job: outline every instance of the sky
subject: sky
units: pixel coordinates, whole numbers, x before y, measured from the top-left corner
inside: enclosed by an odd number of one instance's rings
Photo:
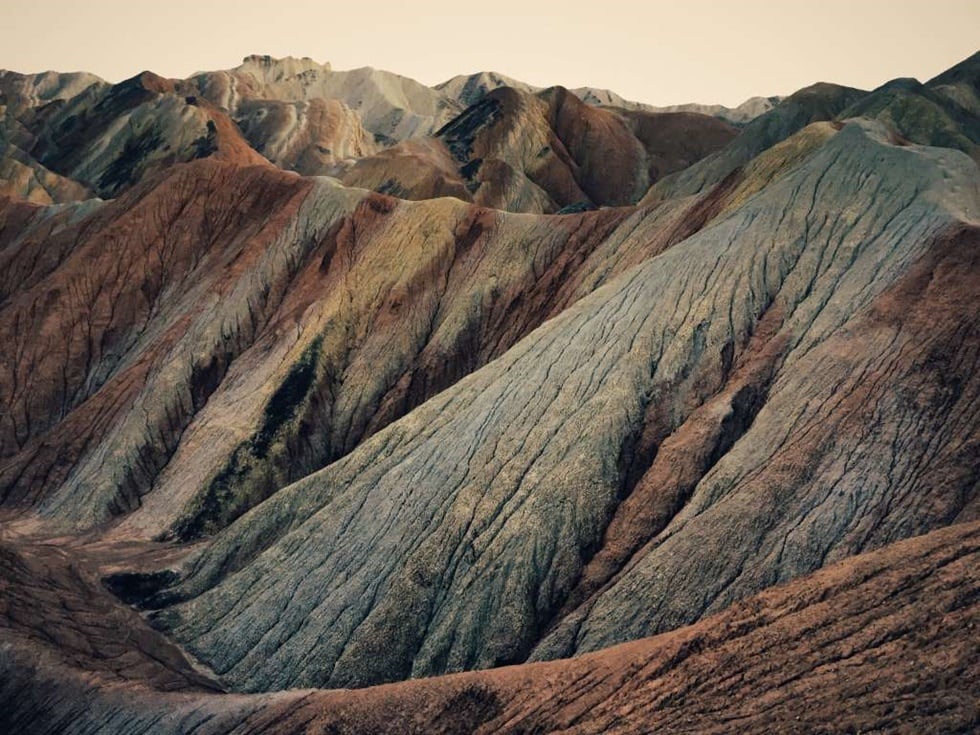
[[[196,71],[232,68],[247,54],[308,56],[342,70],[373,65],[432,85],[455,75],[490,69],[538,86],[587,86],[612,89],[626,98],[658,105],[696,102],[735,105],[754,95],[784,95],[821,80],[869,89],[895,77],[915,77],[924,81],[980,49],[980,0],[756,0],[683,2],[606,0],[401,0],[192,0],[0,0],[0,67],[21,72],[86,70],[115,82],[147,69],[168,77],[185,77]]]

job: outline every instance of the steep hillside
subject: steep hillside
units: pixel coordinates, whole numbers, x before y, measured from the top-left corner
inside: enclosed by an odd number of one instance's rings
[[[41,507],[46,515],[83,527],[141,505],[129,523],[159,534],[178,521],[181,536],[214,530],[270,493],[347,453],[365,438],[503,352],[541,323],[618,273],[683,239],[720,210],[724,191],[650,211],[611,210],[549,219],[527,218],[447,200],[408,203],[275,172],[199,162],[82,217],[62,215],[54,232],[45,211],[8,203],[9,232],[18,236],[4,250],[12,268],[0,328],[17,349],[3,380],[8,416],[3,425],[0,486],[8,500]],[[137,222],[143,223],[141,240],[121,249]]]
[[[237,127],[219,110],[191,95],[185,95],[187,87],[147,72],[111,87],[95,85],[66,101],[57,101],[37,109],[25,123],[33,136],[29,153],[45,167],[92,189],[105,198],[117,195],[149,175],[174,164],[211,156],[245,165],[266,162],[243,139]]]
[[[978,375],[976,230],[971,228],[980,210],[975,163],[957,152],[891,146],[883,129],[854,123],[801,165],[729,215],[583,299],[497,360],[368,440],[349,456],[281,491],[221,533],[183,573],[179,584],[150,603],[170,607],[155,619],[233,686],[252,690],[298,686],[346,686],[519,662],[536,649],[536,657],[563,655],[677,627],[782,580],[812,571],[824,563],[947,523],[974,506]],[[734,533],[742,542],[722,557],[714,550]],[[881,196],[867,198],[869,175]]]

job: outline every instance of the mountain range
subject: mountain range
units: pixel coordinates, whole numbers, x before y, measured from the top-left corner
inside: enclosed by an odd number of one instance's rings
[[[175,80],[147,72],[115,85],[85,73],[0,74],[0,716],[0,730],[37,733],[552,732],[972,732],[980,723],[980,213],[980,52],[928,82],[899,78],[871,91],[824,83],[738,106],[655,109],[598,89],[537,88],[492,72],[455,77],[433,88],[378,69],[338,71],[309,59],[248,56],[239,67]]]

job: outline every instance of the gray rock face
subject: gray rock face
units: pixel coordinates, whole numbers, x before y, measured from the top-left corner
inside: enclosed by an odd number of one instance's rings
[[[109,86],[107,82],[92,74],[84,72],[64,73],[50,71],[33,74],[21,74],[12,71],[0,70],[0,91],[5,109],[5,114],[16,117],[32,109],[52,102],[69,100],[92,88],[105,88]]]
[[[730,602],[842,556],[943,524],[975,504],[975,440],[937,452],[947,435],[977,425],[974,304],[953,298],[943,323],[965,343],[954,361],[925,374],[915,366],[933,352],[918,322],[877,325],[875,316],[915,266],[955,229],[976,220],[980,206],[976,164],[954,151],[891,146],[880,127],[851,123],[808,160],[733,213],[579,302],[498,359],[378,434],[350,456],[280,492],[219,535],[186,569],[181,583],[156,603],[187,599],[157,614],[157,621],[236,689],[356,685],[522,661],[549,626],[553,631],[535,651],[537,658],[584,650],[687,623]],[[636,461],[649,435],[677,433],[699,407],[734,434],[720,444],[722,455],[684,499],[683,487],[661,488],[681,495],[682,507],[643,554],[626,553],[621,575],[590,604],[557,618],[630,486],[630,476],[646,472]],[[739,553],[716,553],[734,534]],[[930,467],[941,473],[949,492],[938,492]],[[895,363],[909,349],[923,357]],[[911,399],[924,391],[937,392],[928,400]],[[874,419],[888,408],[895,420]],[[975,260],[965,276],[976,279]]]

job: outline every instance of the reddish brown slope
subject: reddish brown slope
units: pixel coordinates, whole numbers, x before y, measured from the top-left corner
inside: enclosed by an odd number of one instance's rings
[[[45,488],[60,483],[84,449],[103,435],[143,387],[150,373],[181,338],[202,302],[226,291],[251,260],[259,257],[306,196],[310,183],[268,167],[248,169],[211,163],[171,171],[163,181],[142,187],[79,224],[53,234],[45,224],[12,245],[11,260],[20,263],[42,263],[42,279],[29,272],[24,281],[39,281],[15,293],[4,305],[0,333],[7,350],[0,379],[6,408],[0,427],[0,455],[7,459],[2,466],[6,502],[21,502],[44,495]],[[252,321],[237,324],[193,372],[196,376],[147,430],[155,437],[132,480],[138,484],[166,455],[195,408],[201,406],[235,354],[247,344],[268,304],[257,301],[245,308]],[[61,254],[59,263],[48,260],[51,251]]]
[[[161,691],[203,690],[220,691],[219,687],[196,671],[177,647],[145,624],[136,613],[124,606],[101,586],[92,566],[80,563],[74,550],[51,544],[19,545],[6,543],[0,546],[0,638],[5,643],[37,647],[36,655],[51,665],[84,671],[109,681],[140,683]]]
[[[28,726],[36,733],[75,733],[100,727],[130,733],[321,733],[570,733],[973,732],[980,720],[975,694],[980,684],[980,523],[971,523],[934,532],[850,560],[745,601],[694,626],[574,659],[415,681],[356,691],[302,691],[248,696],[205,693],[178,655],[162,653],[167,646],[125,611],[108,611],[88,572],[73,569],[62,553],[28,545],[2,551],[6,603],[0,606],[0,726],[14,730]],[[128,621],[119,628],[141,633],[120,640],[106,634],[102,620]],[[42,624],[58,620],[57,640],[51,642]],[[185,694],[165,694],[176,686]],[[24,603],[33,612],[21,617]]]

